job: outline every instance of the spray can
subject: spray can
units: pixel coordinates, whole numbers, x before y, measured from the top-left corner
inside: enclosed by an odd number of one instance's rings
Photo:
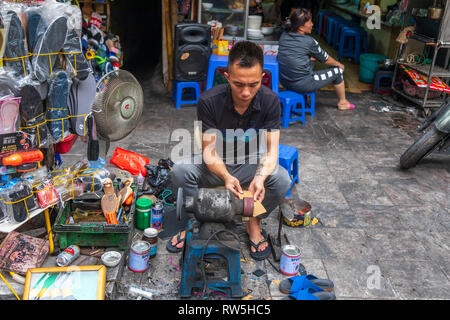
[[[60,267],[64,267],[67,266],[80,256],[80,248],[76,245],[72,245],[68,247],[65,250],[59,254],[56,260],[56,264]]]
[[[159,232],[162,228],[163,212],[163,205],[161,202],[157,202],[154,206],[151,211],[151,216],[150,227],[155,229]]]

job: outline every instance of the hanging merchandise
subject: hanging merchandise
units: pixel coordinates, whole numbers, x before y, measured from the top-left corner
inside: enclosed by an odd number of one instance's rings
[[[1,13],[3,18],[3,22],[6,26],[6,39],[3,60],[4,67],[7,71],[11,71],[15,77],[23,77],[31,74],[32,70],[31,64],[29,59],[30,55],[28,51],[23,24],[20,18],[20,13],[13,11],[19,9],[16,7],[10,7],[6,4],[2,4]]]
[[[38,185],[33,188],[33,190],[37,196],[38,203],[41,208],[44,208],[54,204],[58,202],[59,198],[57,193],[51,180],[45,180],[47,181],[43,181]]]
[[[92,1],[86,0],[83,4],[82,11],[83,15],[82,30],[82,44],[84,53],[90,52],[92,68],[96,81],[109,72],[120,68],[122,59],[122,51],[119,36],[112,33],[107,30],[107,25],[106,21],[107,17],[104,13],[103,3],[95,3],[95,12],[93,6]]]
[[[49,134],[46,122],[43,103],[38,89],[33,84],[26,84],[20,89],[19,96],[21,100],[20,103],[20,111],[21,125],[20,129],[34,137],[33,145],[37,147],[43,148],[48,146],[48,134]]]
[[[26,181],[21,180],[17,178],[14,178],[6,183],[4,186],[0,187],[0,197],[8,216],[16,222],[21,222],[26,220],[30,215],[31,211],[37,208],[34,195],[29,185]]]
[[[47,101],[47,107],[46,118],[48,127],[55,142],[63,141],[70,135],[69,128],[68,92],[70,84],[66,72],[61,70],[55,73],[49,84],[49,91]]]
[[[16,122],[18,117],[19,111],[20,98],[11,96],[7,96],[0,99],[0,134],[12,133],[16,132]]]

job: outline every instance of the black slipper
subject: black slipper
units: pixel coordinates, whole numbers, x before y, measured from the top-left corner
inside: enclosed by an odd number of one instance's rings
[[[183,247],[179,248],[175,247],[180,243],[182,242],[184,243],[185,238],[181,239],[181,232],[183,231],[181,231],[177,233],[177,243],[174,245],[172,245],[172,239],[169,239],[166,245],[167,252],[168,251],[172,253],[177,253],[182,251],[183,249]]]
[[[5,60],[4,63],[5,69],[9,70],[17,77],[23,77],[30,74],[32,70],[31,64],[28,58],[28,54],[26,46],[26,38],[23,25],[17,13],[13,11],[8,11],[6,18],[4,22],[7,24],[9,19],[9,26],[7,29],[6,41],[4,50],[4,58],[15,60]]]
[[[49,79],[53,76],[53,70],[57,56],[57,54],[63,47],[66,38],[67,28],[67,19],[65,16],[61,16],[50,23],[45,32],[36,40],[36,44],[33,50],[32,63],[35,77],[41,82],[43,82]]]
[[[249,244],[257,250],[256,252],[252,252],[250,248],[250,254],[253,259],[257,261],[260,261],[265,259],[269,257],[271,253],[270,246],[269,244],[263,251],[258,251],[258,247],[263,243],[269,241],[267,240],[268,236],[267,233],[263,228],[261,231],[263,238],[258,244],[256,244],[249,239]]]
[[[91,72],[91,69],[82,51],[82,47],[81,40],[76,31],[73,28],[72,30],[68,30],[65,41],[62,51],[66,53],[75,53],[73,54],[65,54],[68,63],[73,71],[76,78],[82,81],[86,79]],[[95,82],[94,84],[94,92],[95,90]]]
[[[20,89],[19,96],[21,97],[20,108],[20,113],[22,130],[33,137],[33,145],[39,147],[39,148],[46,147],[48,143],[48,132],[47,125],[45,122],[45,115],[43,105],[40,94],[36,88],[32,85],[27,84]]]

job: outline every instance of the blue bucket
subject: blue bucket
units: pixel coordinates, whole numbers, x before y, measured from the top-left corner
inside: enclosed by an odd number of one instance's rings
[[[360,55],[360,67],[359,80],[360,82],[369,83],[373,83],[376,71],[378,70],[378,63],[388,58],[387,56],[378,54],[365,53]]]

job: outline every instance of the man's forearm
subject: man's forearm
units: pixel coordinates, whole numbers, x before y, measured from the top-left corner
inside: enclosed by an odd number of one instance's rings
[[[276,166],[278,162],[277,155],[267,154],[262,157],[257,166],[257,168],[255,173],[255,177],[262,177],[264,181],[265,181],[268,176],[274,171]]]

